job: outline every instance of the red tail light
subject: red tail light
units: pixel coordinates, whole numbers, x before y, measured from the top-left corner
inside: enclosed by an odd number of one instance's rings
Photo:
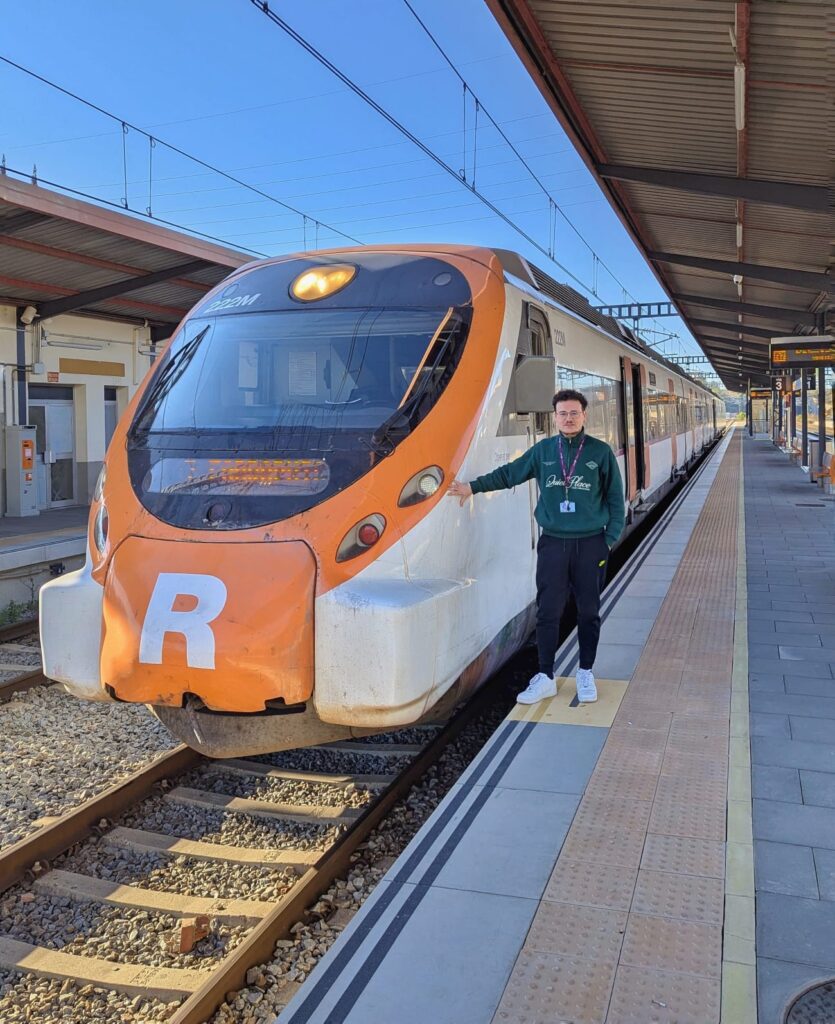
[[[381,514],[373,514],[358,522],[345,536],[337,549],[336,561],[341,562],[357,556],[363,553],[378,542],[386,527],[386,520]]]

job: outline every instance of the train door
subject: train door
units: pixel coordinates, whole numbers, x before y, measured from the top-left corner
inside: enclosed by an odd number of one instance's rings
[[[527,327],[529,332],[531,354],[536,356],[553,355],[553,349],[549,322],[545,312],[528,302],[526,308]],[[528,447],[530,447],[544,436],[550,436],[553,432],[553,416],[549,413],[531,413],[529,417],[530,423],[528,430]],[[531,479],[528,483],[531,530],[531,545],[535,548],[540,531],[534,515],[538,497],[536,480]]]
[[[622,396],[626,437],[625,458],[627,476],[626,489],[628,501],[633,502],[645,485],[645,460],[643,414],[640,365],[634,365],[629,357],[621,357],[623,392]]]

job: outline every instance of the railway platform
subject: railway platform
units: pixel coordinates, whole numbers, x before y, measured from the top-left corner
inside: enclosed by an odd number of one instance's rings
[[[53,574],[78,568],[83,562],[86,549],[88,505],[49,510],[33,517],[0,517],[0,610],[10,602],[25,603],[34,600],[38,586]]]
[[[797,997],[835,974],[835,504],[810,496],[807,478],[768,441],[743,436],[739,429],[726,437],[606,590],[603,603],[597,704],[578,706],[573,682],[578,650],[572,635],[558,652],[559,693],[551,700],[513,710],[279,1018],[277,1024],[414,1024],[552,1024],[782,1024]],[[827,1007],[835,989],[807,997]],[[791,1022],[835,1019],[831,1016],[789,1018]]]

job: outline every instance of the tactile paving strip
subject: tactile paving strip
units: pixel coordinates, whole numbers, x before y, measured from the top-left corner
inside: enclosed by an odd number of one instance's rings
[[[676,920],[630,913],[620,959],[621,963],[630,966],[719,978],[721,973],[722,927],[682,920]]]
[[[611,1024],[706,1024],[720,1019],[720,982],[714,979],[621,966],[617,972],[607,1021]]]
[[[592,825],[604,823],[607,828],[615,830],[646,830],[653,804],[650,800],[635,800],[626,795],[606,798],[591,795],[583,799],[574,819],[574,823]]]
[[[721,926],[723,920],[724,898],[724,880],[720,878],[711,878],[642,869],[639,873],[631,909],[633,913],[688,920]]]
[[[587,798],[628,798],[651,801],[655,793],[659,776],[654,772],[606,770],[598,768],[594,772],[587,786],[581,806]]]
[[[585,906],[542,901],[533,921],[525,943],[525,948],[540,952],[617,963],[627,919],[627,913]]]
[[[575,1024],[604,1024],[615,974],[615,964],[611,962],[597,962],[532,952],[523,949],[517,960],[499,1006],[493,1019],[494,1024],[558,1024],[563,1021]]]
[[[581,859],[590,864],[635,866],[639,864],[645,837],[645,832],[641,831],[610,830],[604,826],[578,824],[572,826],[564,843],[560,856],[565,856],[570,859]]]
[[[570,860],[561,856],[553,872],[543,895],[544,900],[578,903],[587,906],[626,911],[631,905],[637,872],[635,866],[607,865],[604,870],[580,860]]]
[[[686,837],[652,834],[647,834],[641,864],[642,868],[660,871],[723,879],[725,862],[725,842],[703,840]]]

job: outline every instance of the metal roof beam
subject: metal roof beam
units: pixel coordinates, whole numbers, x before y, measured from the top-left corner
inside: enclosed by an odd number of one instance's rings
[[[121,296],[126,293],[176,278],[205,267],[206,263],[202,260],[195,260],[151,273],[121,280],[110,284],[39,304],[38,309],[38,318],[43,320],[96,303]]]
[[[698,318],[689,318],[692,324],[751,336],[755,338],[762,338],[770,340],[772,337],[780,336],[778,330],[755,327],[737,323],[710,320]]]
[[[633,319],[667,317],[676,317],[680,315],[671,302],[665,301],[658,302],[632,303],[603,306],[594,306],[595,310],[603,315],[619,319]]]
[[[736,338],[718,338],[714,335],[710,334],[701,334],[698,339],[709,345],[719,346],[728,345],[736,352],[740,350],[751,352],[761,352],[766,356],[768,353],[769,346],[767,341],[761,341],[756,338],[750,338],[740,341]]]
[[[661,262],[707,270],[732,276],[737,275],[757,280],[763,280],[809,288],[829,291],[833,283],[829,274],[743,262],[727,261],[694,256],[688,254],[652,251],[647,251],[648,258],[655,262]]]
[[[595,166],[602,178],[650,184],[684,191],[735,199],[746,200],[819,212],[829,212],[830,194],[826,187],[794,183],[670,170],[659,168],[600,163]]]
[[[674,293],[673,297],[676,302],[686,303],[724,310],[737,314],[755,316],[767,319],[777,320],[790,324],[798,324],[806,326],[815,326],[817,321],[814,313],[808,310],[762,305],[739,301],[722,299],[709,296],[701,296],[688,294]]]
[[[49,220],[49,215],[33,211],[23,211],[0,219],[0,233],[7,235],[12,235],[31,226]]]

